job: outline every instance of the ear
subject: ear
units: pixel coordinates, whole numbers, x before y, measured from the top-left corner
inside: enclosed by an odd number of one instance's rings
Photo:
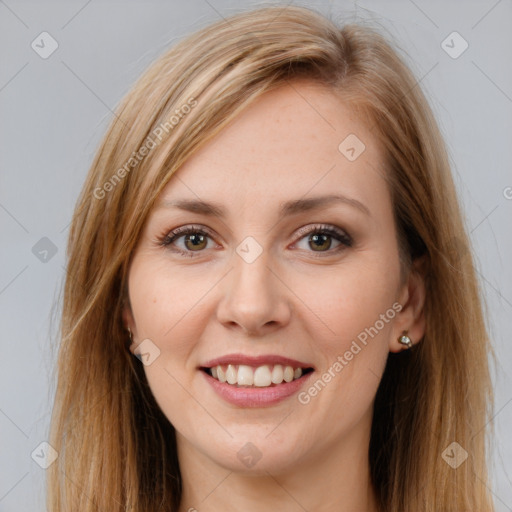
[[[135,347],[135,340],[138,339],[137,336],[135,322],[129,301],[130,300],[126,299],[123,306],[122,313],[123,325],[127,332],[128,337],[130,332],[132,341],[130,348],[132,352]]]
[[[420,342],[425,333],[425,319],[424,310],[426,287],[425,283],[426,269],[426,257],[422,257],[414,260],[409,271],[409,275],[400,289],[398,301],[402,308],[395,318],[393,329],[393,335],[389,343],[389,351],[395,353],[404,350],[404,346],[397,340],[405,331],[411,339],[413,345]]]

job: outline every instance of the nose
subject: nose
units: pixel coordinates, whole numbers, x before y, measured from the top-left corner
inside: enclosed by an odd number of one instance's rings
[[[222,297],[217,308],[217,320],[229,329],[238,329],[249,335],[261,336],[283,327],[289,322],[291,315],[291,294],[275,267],[267,256],[268,252],[264,251],[255,261],[249,263],[237,254],[233,254],[233,267],[223,281]]]

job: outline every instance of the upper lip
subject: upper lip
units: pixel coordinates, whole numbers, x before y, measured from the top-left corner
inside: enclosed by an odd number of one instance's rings
[[[267,364],[280,364],[286,366],[290,366],[294,368],[314,368],[311,364],[302,362],[291,358],[271,354],[256,356],[250,356],[238,353],[239,354],[231,354],[223,356],[207,361],[200,366],[203,368],[211,368],[220,365],[227,365],[231,364],[236,365],[245,365],[257,367]]]

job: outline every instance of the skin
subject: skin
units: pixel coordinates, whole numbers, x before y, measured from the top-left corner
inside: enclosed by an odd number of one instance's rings
[[[398,247],[390,194],[383,176],[382,153],[371,133],[329,89],[302,80],[264,94],[180,168],[167,185],[146,224],[129,271],[129,305],[123,315],[133,334],[134,345],[148,338],[161,350],[158,358],[144,368],[153,393],[161,409],[176,429],[180,466],[183,478],[183,496],[180,511],[244,510],[248,512],[275,509],[288,512],[308,510],[345,512],[378,510],[369,475],[368,453],[373,403],[389,352],[404,350],[397,340],[405,329],[416,343],[424,334],[424,283],[413,267],[401,281]],[[397,302],[403,307],[307,405],[293,396],[271,407],[239,408],[218,397],[197,368],[208,359],[236,352],[253,355],[278,354],[307,362],[316,369],[310,384],[322,376],[350,347],[359,334],[377,322]],[[337,192],[364,204],[368,212],[341,202],[285,217],[277,216],[281,201],[327,195]],[[352,246],[344,246],[332,236],[316,250],[310,234],[296,234],[299,228],[318,224],[335,226],[352,236]],[[228,210],[225,218],[184,211],[163,204],[179,198],[215,201]],[[158,239],[178,227],[192,224],[209,229],[211,233],[197,248],[183,236],[165,248]],[[352,163],[337,148],[349,134],[356,134],[367,149]],[[259,243],[263,253],[249,265],[235,250],[248,235]],[[253,467],[245,467],[236,453],[250,441],[262,456]],[[172,246],[193,254],[191,258],[172,251]]]

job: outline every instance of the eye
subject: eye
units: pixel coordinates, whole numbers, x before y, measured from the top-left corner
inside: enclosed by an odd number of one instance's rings
[[[344,231],[334,226],[322,225],[313,225],[304,227],[298,230],[297,234],[302,235],[296,245],[308,236],[307,245],[306,250],[319,253],[336,253],[345,248],[352,246],[352,238]],[[159,245],[171,248],[172,245],[172,250],[188,257],[194,257],[194,253],[199,253],[208,248],[208,241],[213,238],[209,230],[201,226],[197,226],[191,225],[178,228],[164,235],[158,239]],[[334,238],[338,245],[332,248]],[[181,242],[181,248],[178,242]]]
[[[207,248],[208,248],[208,239],[211,239],[209,231],[197,226],[185,226],[176,229],[165,235],[159,239],[159,244],[167,247],[168,246],[174,245],[173,250],[186,256],[193,257],[195,252],[200,252]],[[183,238],[181,247],[176,243]]]
[[[307,245],[305,250],[308,250],[308,248],[314,252],[321,253],[335,253],[348,247],[352,246],[352,238],[344,231],[334,226],[324,225],[314,225],[301,228],[298,232],[299,235],[305,235],[300,239],[298,243],[305,239]],[[332,248],[333,239],[339,244],[333,248]],[[304,249],[304,247],[300,247],[299,248]]]

